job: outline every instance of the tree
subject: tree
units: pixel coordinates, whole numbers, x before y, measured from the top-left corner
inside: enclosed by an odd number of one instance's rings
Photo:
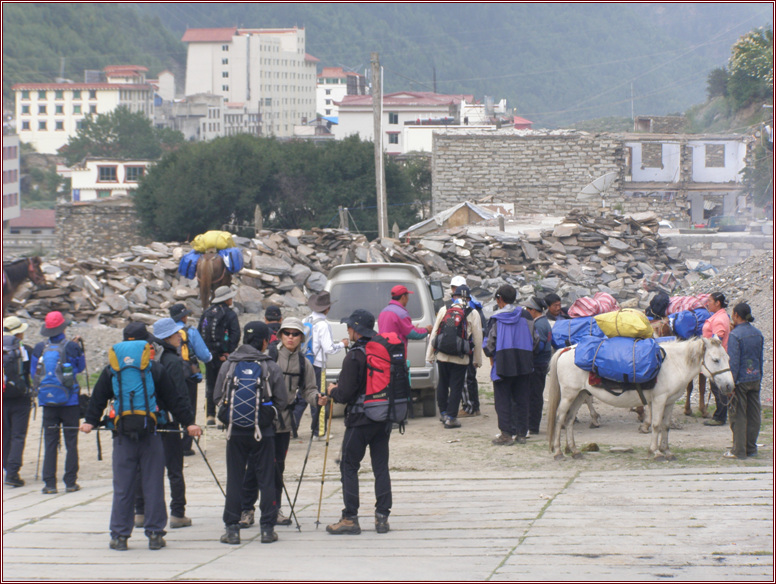
[[[733,45],[729,65],[730,77],[727,84],[729,96],[733,97],[735,108],[739,109],[759,99],[765,99],[773,94],[773,29],[758,28],[744,35]]]
[[[773,144],[769,139],[772,128],[772,123],[767,126],[763,125],[759,138],[752,150],[752,164],[746,166],[743,172],[743,182],[747,192],[751,197],[756,206],[761,207],[773,202]]]
[[[77,133],[59,151],[70,167],[88,156],[110,158],[155,160],[159,158],[163,152],[173,150],[185,141],[182,133],[167,129],[158,129],[153,127],[150,119],[139,112],[130,112],[126,107],[122,106],[106,114],[86,117]]]
[[[707,78],[707,95],[709,100],[710,100],[716,97],[727,97],[727,85],[729,77],[729,74],[725,67],[715,69],[710,72]]]

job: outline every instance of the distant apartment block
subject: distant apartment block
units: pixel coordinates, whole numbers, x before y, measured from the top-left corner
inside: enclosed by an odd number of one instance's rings
[[[137,187],[140,180],[145,174],[148,168],[154,162],[147,160],[133,160],[87,158],[72,168],[71,182],[72,186],[71,198],[72,202],[80,202],[128,195]]]
[[[153,118],[154,96],[154,86],[146,82],[145,74],[148,70],[140,65],[107,66],[103,71],[105,82],[71,83],[22,83],[14,85],[16,130],[22,142],[33,146],[38,153],[54,154],[76,134],[86,116],[108,113],[123,105],[133,112],[141,112],[149,118]]]
[[[316,108],[317,114],[327,118],[337,118],[339,114],[339,108],[338,103],[347,95],[367,95],[366,80],[364,76],[354,72],[345,72],[342,67],[324,67],[317,77]]]
[[[287,29],[245,29],[233,27],[229,28],[188,29],[181,40],[188,45],[185,95],[206,94],[221,95],[234,111],[242,108],[243,115],[256,116],[260,124],[258,135],[284,137],[293,135],[295,125],[305,123],[315,118],[316,96],[316,70],[318,59],[305,53],[305,30],[296,27]]]
[[[2,216],[4,228],[8,221],[19,217],[21,213],[20,190],[20,140],[18,135],[8,132],[8,134],[4,129],[2,150],[3,154],[2,168],[3,182],[3,209]]]

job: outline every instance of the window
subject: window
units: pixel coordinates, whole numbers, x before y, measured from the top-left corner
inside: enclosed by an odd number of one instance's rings
[[[222,74],[222,78],[228,78],[229,76],[229,75],[228,71],[223,71]]]
[[[662,157],[662,143],[644,143],[642,146],[642,168],[663,168]]]
[[[89,113],[92,114],[96,114],[97,112],[97,106],[95,105],[90,105],[89,108]]]
[[[399,123],[398,114],[399,113],[393,112],[389,112],[389,124],[397,124]]]
[[[388,136],[388,143],[391,144],[398,144],[399,142],[399,134],[397,133],[390,133]]]
[[[56,105],[55,108],[55,114],[64,114],[64,106],[62,105]]]
[[[21,93],[21,99],[25,100],[29,100],[30,98],[30,92],[27,90],[23,90]]]
[[[229,86],[227,85],[222,85],[222,91],[229,91]]]
[[[47,122],[45,121],[39,121],[38,128],[39,130],[43,130],[43,131],[47,130]]]
[[[73,90],[73,96],[72,94],[73,99],[80,99],[81,97],[81,91],[79,90]]]
[[[112,191],[108,190],[98,190],[97,193],[98,198],[106,198],[110,197]]]
[[[23,121],[22,124],[22,130],[25,131],[29,131],[30,129],[30,122],[28,121]]]
[[[325,105],[331,105],[332,100],[330,99],[326,99],[325,101]]]
[[[83,127],[83,119],[79,119],[81,120],[77,120],[75,126],[76,126],[76,130],[81,130]]]
[[[265,97],[265,106],[271,106],[272,104],[272,99],[271,97],[267,97],[266,99]]]
[[[89,90],[89,99],[97,99],[97,91],[95,90]]]
[[[80,114],[82,113],[81,106],[80,104],[75,104],[73,107],[73,113],[76,114]]]
[[[325,95],[331,95],[331,91],[330,89],[326,89],[325,91]]]
[[[44,90],[39,90],[38,93],[38,99],[46,99],[46,91]]]
[[[44,103],[44,105],[39,105],[38,109],[38,113],[41,114],[46,114],[47,112],[47,107]]]
[[[228,58],[223,58],[222,61],[222,65],[227,65],[228,63]]]
[[[705,144],[705,168],[725,168],[725,144]]]
[[[64,94],[63,90],[56,90],[55,93],[55,99],[59,100],[64,99]]]
[[[30,113],[30,106],[28,105],[22,105],[21,109],[21,113],[24,115],[29,115]]]
[[[325,112],[326,115],[330,115],[331,114],[331,110],[330,109],[326,109]]]
[[[138,182],[143,175],[144,177],[144,172],[145,168],[141,166],[127,166],[125,169],[125,182]]]
[[[98,182],[117,182],[117,166],[98,166]]]
[[[62,121],[56,121],[55,124],[55,130],[62,131],[64,130],[64,122]]]
[[[229,45],[222,45],[222,51],[228,52],[229,50]]]

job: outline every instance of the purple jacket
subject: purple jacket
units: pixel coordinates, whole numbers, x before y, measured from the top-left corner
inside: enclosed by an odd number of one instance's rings
[[[513,377],[533,373],[534,324],[530,314],[519,306],[509,305],[491,315],[487,326],[488,330],[484,340],[484,347],[486,355],[494,358],[494,363],[491,369],[491,380],[497,381],[505,377]]]

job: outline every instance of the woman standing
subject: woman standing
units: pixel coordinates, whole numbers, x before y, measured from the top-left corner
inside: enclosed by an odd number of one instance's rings
[[[704,325],[702,331],[703,337],[707,338],[718,337],[726,351],[728,347],[728,340],[730,333],[730,319],[725,309],[728,305],[725,295],[719,292],[714,292],[709,297],[706,303],[706,307],[711,315]],[[728,407],[726,396],[721,395],[715,383],[709,379],[711,390],[714,396],[716,404],[716,409],[713,418],[703,423],[704,425],[711,426],[722,426],[726,424],[727,420],[727,411]]]

